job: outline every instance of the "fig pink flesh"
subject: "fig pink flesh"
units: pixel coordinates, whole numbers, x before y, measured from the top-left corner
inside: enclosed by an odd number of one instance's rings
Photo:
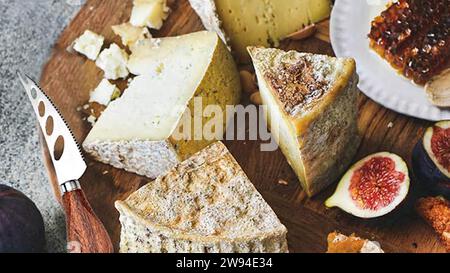
[[[450,172],[450,128],[444,129],[434,125],[433,130],[433,135],[431,139],[431,149],[435,157],[441,166]]]
[[[357,206],[363,209],[377,210],[385,207],[392,203],[399,193],[402,184],[405,180],[405,174],[396,170],[396,165],[395,161],[388,157],[372,157],[362,166],[354,172],[351,178],[349,189],[350,195]]]

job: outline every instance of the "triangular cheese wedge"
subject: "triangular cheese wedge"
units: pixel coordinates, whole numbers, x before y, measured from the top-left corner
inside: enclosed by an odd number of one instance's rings
[[[138,76],[133,79],[128,88],[120,98],[110,103],[88,135],[83,144],[84,149],[97,160],[153,179],[162,174],[179,162],[212,143],[198,132],[203,126],[195,126],[194,118],[190,120],[190,128],[186,129],[189,123],[185,123],[183,117],[192,116],[206,124],[211,118],[205,117],[199,108],[194,109],[194,98],[202,98],[203,109],[208,105],[219,105],[225,113],[226,105],[234,105],[239,102],[241,89],[238,71],[233,59],[226,47],[214,32],[203,31],[182,36],[138,41],[133,47],[128,65],[129,71]],[[217,126],[218,131],[225,130],[227,119],[223,118],[223,127]]]
[[[233,157],[221,142],[216,142],[172,169],[165,175],[158,178],[140,189],[124,201],[116,201],[116,208],[120,211],[121,231],[120,252],[146,253],[175,252],[219,252],[223,253],[236,252],[287,252],[286,229],[280,222],[274,212],[257,191]]]
[[[189,0],[191,5],[200,17],[206,29],[217,32],[224,40],[228,42],[236,53],[240,61],[245,62],[251,62],[247,50],[247,46],[278,46],[280,40],[285,38],[289,35],[311,24],[327,18],[330,14],[331,8],[331,0],[247,0],[243,1],[233,0]]]
[[[251,47],[249,51],[252,57],[258,80],[263,103],[267,106],[269,126],[282,151],[297,175],[304,189],[309,196],[314,195],[336,180],[348,166],[360,143],[357,127],[357,89],[358,77],[355,71],[355,63],[353,59],[331,57],[293,51],[286,52],[278,49],[270,49]]]

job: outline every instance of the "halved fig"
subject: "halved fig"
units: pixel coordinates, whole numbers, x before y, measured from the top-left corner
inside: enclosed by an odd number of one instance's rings
[[[412,159],[413,167],[413,171],[418,180],[432,193],[445,196],[450,199],[450,121],[442,121],[427,129],[422,139],[419,141],[414,149]]]
[[[324,204],[328,207],[338,207],[347,212],[355,216],[362,218],[373,218],[385,215],[395,209],[406,197],[409,189],[410,182],[408,170],[406,163],[398,156],[394,154],[386,152],[382,152],[365,157],[350,168],[340,181],[335,192]]]

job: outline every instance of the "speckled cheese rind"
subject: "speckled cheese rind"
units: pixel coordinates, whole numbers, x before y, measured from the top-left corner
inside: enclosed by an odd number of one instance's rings
[[[217,13],[217,9],[214,0],[188,0],[191,6],[199,16],[205,28],[208,30],[216,32],[223,42],[227,44],[229,43],[229,38],[222,27],[222,23]]]
[[[173,149],[171,144],[167,141],[123,140],[125,141],[95,141],[84,144],[83,148],[96,160],[106,164],[112,165],[113,167],[121,169],[151,178],[154,178],[161,174],[166,172],[180,161],[177,154]]]
[[[274,133],[276,128],[272,124],[279,124],[279,135],[274,135],[289,163],[296,173],[304,189],[309,196],[313,196],[338,179],[349,165],[359,146],[360,140],[357,125],[358,110],[357,105],[357,87],[358,79],[354,60],[292,51],[287,52],[277,49],[250,47],[249,52],[252,57],[259,83],[263,103],[268,106],[269,114],[269,123]]]
[[[264,253],[287,252],[286,229],[280,222],[273,211],[258,192],[224,145],[220,142],[216,142],[187,160],[177,165],[164,176],[158,178],[140,189],[124,201],[116,201],[116,207],[120,213],[120,220],[122,227],[121,233],[120,252],[148,253],[175,252],[198,252],[202,253],[213,252],[229,253],[234,252],[238,253],[253,252]]]

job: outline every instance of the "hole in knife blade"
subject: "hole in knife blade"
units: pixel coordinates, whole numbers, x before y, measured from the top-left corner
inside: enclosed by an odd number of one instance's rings
[[[54,145],[54,150],[53,155],[55,160],[57,161],[61,158],[64,151],[64,140],[63,136],[58,136],[58,137]]]
[[[54,127],[54,124],[52,116],[48,116],[47,120],[46,121],[46,132],[48,136],[52,135]]]
[[[32,98],[35,99],[37,98],[37,92],[35,88],[33,86],[30,91]]]
[[[43,102],[41,101],[38,106],[39,115],[42,117],[44,117],[45,113],[45,106]]]

